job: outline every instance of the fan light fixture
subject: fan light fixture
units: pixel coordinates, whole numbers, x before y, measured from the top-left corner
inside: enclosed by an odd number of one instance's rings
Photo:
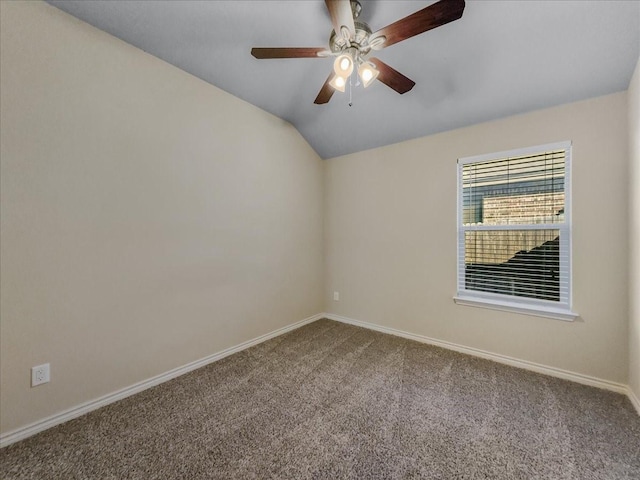
[[[345,92],[346,80],[343,76],[335,75],[331,81],[329,83],[334,89],[344,93]]]
[[[334,70],[335,74],[329,83],[334,89],[344,93],[348,77],[351,75],[354,69],[354,61],[351,55],[347,53],[343,53],[336,58],[334,62]],[[361,58],[357,58],[357,62],[359,63],[358,74],[365,88],[369,86],[374,80],[376,80],[380,72],[371,62],[362,60]]]
[[[334,72],[339,76],[345,78],[349,76],[352,72],[354,67],[352,57],[347,54],[343,54],[338,56],[334,62]]]
[[[364,88],[368,87],[374,80],[376,80],[380,72],[371,63],[367,62],[363,62],[358,69],[358,73],[363,83]]]

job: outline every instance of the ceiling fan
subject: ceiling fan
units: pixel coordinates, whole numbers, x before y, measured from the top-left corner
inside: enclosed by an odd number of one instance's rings
[[[441,0],[374,32],[370,28],[367,24],[356,20],[361,12],[361,3],[356,0],[325,0],[334,27],[329,38],[329,49],[320,47],[262,48],[252,48],[251,53],[257,59],[292,58],[316,58],[335,57],[333,71],[328,77],[315,100],[314,104],[325,104],[330,100],[335,90],[344,92],[347,81],[356,68],[365,88],[377,79],[397,92],[403,94],[412,89],[416,83],[380,60],[371,56],[371,53],[432,29],[461,18],[465,7],[465,0]]]

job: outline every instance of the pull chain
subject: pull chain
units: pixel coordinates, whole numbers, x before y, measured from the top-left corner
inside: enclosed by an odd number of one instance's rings
[[[352,83],[353,73],[352,73],[349,78],[349,102],[348,104],[351,108],[352,104]]]

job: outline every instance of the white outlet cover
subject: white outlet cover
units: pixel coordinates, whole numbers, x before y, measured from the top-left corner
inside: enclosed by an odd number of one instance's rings
[[[339,301],[339,292],[335,291],[334,294],[334,301]]]
[[[48,383],[50,380],[50,364],[48,363],[37,366],[32,367],[31,372],[31,386],[34,387],[41,384]]]

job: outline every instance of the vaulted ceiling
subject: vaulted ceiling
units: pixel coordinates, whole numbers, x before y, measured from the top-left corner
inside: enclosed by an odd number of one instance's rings
[[[85,1],[49,0],[51,4],[147,52],[293,124],[322,158],[329,158],[520,113],[627,89],[640,53],[640,1],[481,1],[467,0],[463,18],[379,51],[376,56],[417,83],[414,88],[402,96],[378,81],[364,90],[361,85],[352,89],[352,106],[348,105],[350,93],[336,93],[327,105],[314,105],[314,99],[332,69],[332,58],[273,59],[260,61],[249,54],[252,47],[327,47],[332,25],[324,0],[244,1]],[[368,23],[374,31],[435,2],[431,0],[361,0],[362,10],[359,20]]]

